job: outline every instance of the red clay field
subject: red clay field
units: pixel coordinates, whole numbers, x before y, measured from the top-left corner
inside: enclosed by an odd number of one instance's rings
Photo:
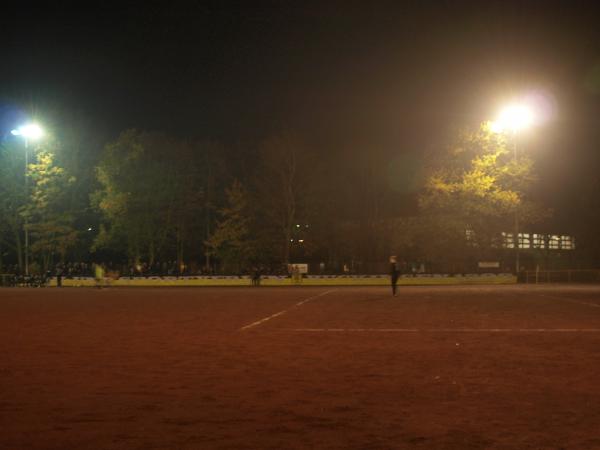
[[[0,289],[0,449],[448,449],[600,449],[600,286],[401,287],[396,298],[384,288],[309,288],[13,289]]]

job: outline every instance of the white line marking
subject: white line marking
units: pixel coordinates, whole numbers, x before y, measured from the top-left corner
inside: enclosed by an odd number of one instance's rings
[[[300,332],[385,332],[408,333],[435,333],[439,332],[448,333],[452,332],[465,333],[496,333],[519,332],[525,333],[530,332],[538,333],[545,332],[588,332],[595,333],[600,332],[600,328],[588,328],[584,329],[574,328],[560,328],[556,329],[546,328],[488,328],[484,329],[472,328],[450,328],[428,329],[404,328],[385,328],[381,329],[369,328],[301,328],[297,329],[291,329],[291,331]]]
[[[293,309],[299,307],[304,304],[319,297],[323,296],[329,293],[336,291],[338,289],[332,289],[321,293],[317,295],[312,296],[301,301],[289,308],[259,320],[243,327],[238,330],[243,331],[261,324],[276,317],[280,316]]]

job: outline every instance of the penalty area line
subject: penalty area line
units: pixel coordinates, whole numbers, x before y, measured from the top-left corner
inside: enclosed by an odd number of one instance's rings
[[[455,332],[460,333],[529,333],[550,333],[554,332],[561,333],[596,333],[600,332],[600,328],[589,328],[585,329],[573,328],[559,328],[555,329],[545,328],[488,328],[484,329],[476,328],[444,328],[434,329],[400,328],[385,328],[380,329],[374,328],[300,328],[296,329],[288,329],[288,331],[301,332],[330,332],[334,333],[347,332],[372,332],[395,333],[451,333]]]
[[[306,303],[310,301],[328,294],[337,290],[338,289],[332,289],[321,293],[317,295],[312,296],[302,300],[291,307],[276,313],[269,316],[247,325],[239,329],[238,331],[244,331],[262,324],[263,323],[286,313],[293,309],[301,306]]]

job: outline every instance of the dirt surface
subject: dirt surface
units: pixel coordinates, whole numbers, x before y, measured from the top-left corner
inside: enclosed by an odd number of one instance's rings
[[[473,286],[469,287],[403,287],[394,299],[385,288],[312,288],[0,289],[0,449],[9,449],[401,449],[600,449],[600,286]]]

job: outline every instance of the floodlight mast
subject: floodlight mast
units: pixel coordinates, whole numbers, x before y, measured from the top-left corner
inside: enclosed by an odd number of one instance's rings
[[[29,140],[36,140],[40,138],[45,134],[43,130],[38,124],[29,124],[12,130],[11,133],[15,136],[20,136],[24,138],[25,158],[25,194],[27,200],[28,194],[28,179],[27,174],[29,161],[28,160],[28,154]],[[29,242],[28,219],[27,213],[24,217],[24,232],[25,240],[24,257],[25,275],[29,277]]]
[[[513,134],[513,161],[516,166],[518,153],[517,137],[520,131],[528,128],[532,125],[534,116],[530,108],[522,104],[511,104],[502,109],[497,120],[491,123],[491,130],[496,133]],[[520,270],[519,235],[519,220],[518,213],[515,209],[514,224],[514,237],[513,241],[515,250],[515,273],[517,277]]]

